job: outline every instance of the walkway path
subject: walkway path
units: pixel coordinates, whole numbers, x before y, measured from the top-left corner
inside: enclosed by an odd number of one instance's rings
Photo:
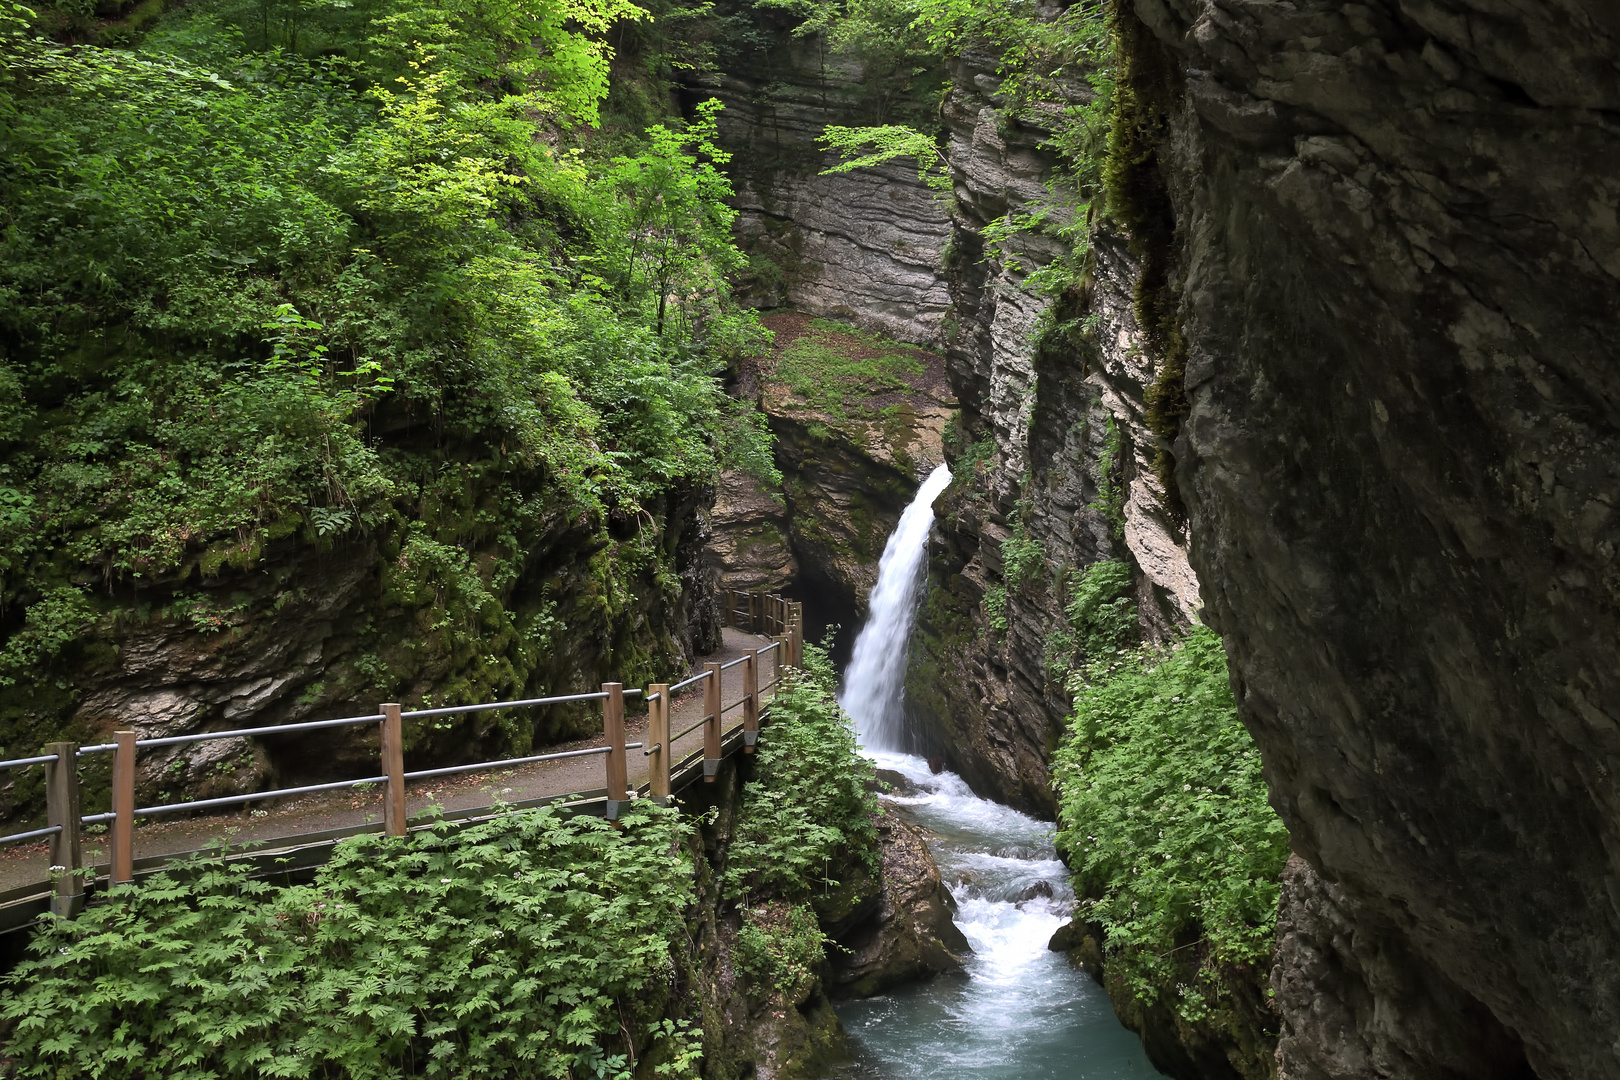
[[[237,845],[382,821],[382,792],[378,790],[352,789],[301,796],[250,810],[178,820],[139,819],[134,836],[135,860],[201,849],[215,839]],[[436,804],[446,811],[601,789],[605,782],[605,757],[596,755],[499,770],[412,781],[407,787],[407,813],[413,816]],[[48,878],[47,846],[41,843],[0,849],[0,892]],[[701,673],[703,661],[727,662],[770,644],[770,639],[726,627],[721,653],[704,657],[684,678]],[[670,730],[679,733],[703,716],[703,686],[700,682],[675,697]],[[109,858],[105,832],[85,836],[85,864],[105,864]],[[742,698],[742,664],[723,673],[722,702],[726,706]],[[628,753],[629,783],[633,787],[646,783],[649,765],[642,749]],[[701,726],[675,742],[674,762],[703,747]],[[603,745],[601,735],[565,744],[536,748],[530,753],[548,753]],[[645,741],[647,716],[626,717],[626,741]],[[762,686],[777,677],[771,661],[781,650],[772,653],[760,664],[759,681]],[[740,726],[742,709],[725,714],[725,730]],[[106,809],[98,806],[82,808],[87,815]]]

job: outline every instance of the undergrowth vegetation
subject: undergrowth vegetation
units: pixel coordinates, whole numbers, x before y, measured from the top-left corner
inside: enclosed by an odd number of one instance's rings
[[[798,1002],[822,961],[828,941],[819,924],[818,909],[844,883],[833,876],[852,872],[875,876],[881,863],[876,822],[875,771],[870,762],[859,754],[852,725],[832,694],[836,677],[825,649],[806,642],[804,670],[789,673],[789,681],[772,701],[769,736],[761,739],[754,778],[746,786],[721,885],[726,898],[737,903],[743,919],[738,938],[738,958],[747,971],[790,1003]]]
[[[684,1018],[665,1016],[675,970],[671,952],[693,894],[683,847],[689,829],[677,813],[638,799],[618,826],[545,808],[521,812],[458,830],[447,824],[397,840],[371,837],[343,841],[312,884],[280,886],[249,878],[245,864],[205,858],[118,889],[74,920],[49,920],[36,932],[28,957],[6,979],[0,1005],[10,1077],[221,1078],[519,1077],[628,1079],[639,1056],[657,1055],[669,1077],[695,1077],[696,1037]]]
[[[779,350],[774,361],[773,377],[810,406],[836,420],[872,417],[877,412],[868,399],[878,395],[912,392],[911,379],[926,372],[922,349],[840,323],[820,318],[811,321],[806,331]]]
[[[1146,1003],[1162,1003],[1190,1022],[1206,1019],[1223,990],[1223,970],[1236,965],[1266,965],[1273,945],[1280,874],[1288,852],[1286,829],[1269,805],[1258,751],[1238,718],[1219,636],[1204,626],[1165,648],[1135,645],[1137,613],[1129,598],[1131,571],[1124,563],[1102,562],[1087,569],[1074,590],[1066,613],[1080,658],[1069,675],[1074,709],[1052,764],[1060,803],[1057,841],[1073,869],[1083,919],[1103,927],[1110,985]]]
[[[270,565],[311,566],[338,555],[367,565],[372,601],[410,624],[387,632],[362,619],[361,663],[327,685],[333,699],[437,690],[439,701],[524,696],[555,649],[548,630],[560,597],[606,641],[641,653],[604,662],[645,668],[652,632],[626,622],[638,597],[680,594],[664,519],[727,464],[768,476],[773,470],[764,423],[721,391],[725,363],[764,343],[756,317],[731,302],[726,277],[737,265],[712,101],[692,117],[609,140],[596,133],[612,53],[606,35],[648,15],[627,0],[480,2],[197,0],[157,18],[98,23],[97,5],[0,6],[0,589],[0,685],[10,686],[0,743],[27,747],[58,734],[86,676],[115,663],[121,633],[165,620],[228,636],[264,608],[255,584]],[[584,586],[534,580],[534,555],[566,539],[582,556]],[[205,588],[219,618],[191,619]]]

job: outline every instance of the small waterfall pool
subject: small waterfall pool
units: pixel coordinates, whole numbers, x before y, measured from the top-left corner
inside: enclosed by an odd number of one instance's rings
[[[1052,826],[975,795],[952,773],[933,774],[925,760],[905,752],[903,686],[911,631],[926,571],[927,540],[934,520],[932,504],[952,478],[943,464],[928,477],[887,543],[865,623],[855,643],[840,699],[876,765],[904,777],[903,791],[891,796],[896,809],[933,834],[930,847],[958,907],[956,921],[974,950],[962,976],[940,978],[838,1008],[858,1056],[839,1076],[892,1080],[1146,1080],[1157,1077],[1137,1037],[1118,1023],[1104,990],[1045,945],[1073,911],[1073,892],[1051,840]]]

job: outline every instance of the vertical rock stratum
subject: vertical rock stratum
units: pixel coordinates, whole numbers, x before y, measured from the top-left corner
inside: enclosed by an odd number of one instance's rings
[[[1544,1079],[1620,1077],[1620,520],[1620,370],[1612,337],[1620,310],[1620,8],[1602,0],[1295,0],[1136,0],[1122,18],[1132,88],[1156,139],[1163,200],[1142,202],[1174,223],[1171,281],[1187,346],[1187,415],[1174,448],[1208,618],[1224,635],[1243,716],[1262,749],[1273,796],[1301,857],[1288,874],[1275,985],[1285,1025],[1279,1059],[1284,1078],[1539,1076]]]

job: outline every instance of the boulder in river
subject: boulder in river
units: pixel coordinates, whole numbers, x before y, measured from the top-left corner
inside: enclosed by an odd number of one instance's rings
[[[923,980],[962,969],[962,957],[971,952],[970,945],[951,919],[956,906],[944,884],[921,831],[887,805],[879,826],[882,851],[882,897],[874,915],[838,938],[838,944],[849,952],[832,956],[831,992],[844,996],[869,997],[904,983]]]

